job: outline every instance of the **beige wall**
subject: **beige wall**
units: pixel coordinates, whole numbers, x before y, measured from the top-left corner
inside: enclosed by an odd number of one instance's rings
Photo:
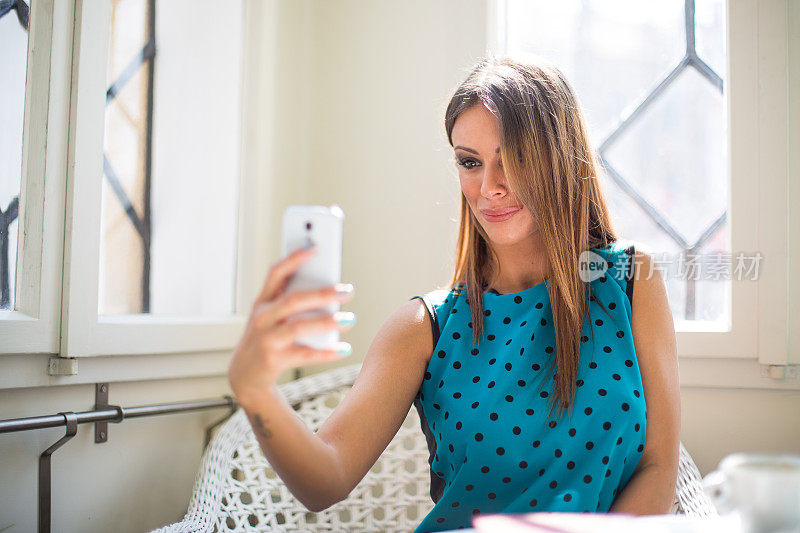
[[[443,129],[444,106],[452,90],[484,48],[483,26],[486,10],[484,1],[403,2],[295,0],[279,0],[264,4],[265,42],[276,49],[267,77],[277,82],[263,110],[271,126],[263,147],[269,154],[269,180],[264,187],[272,237],[270,255],[278,258],[281,209],[292,203],[340,204],[346,213],[343,280],[355,283],[356,295],[344,308],[357,312],[358,325],[342,337],[353,344],[355,354],[340,364],[358,362],[383,321],[407,298],[449,281],[456,231],[458,187]],[[53,531],[146,531],[183,517],[201,455],[204,429],[225,412],[217,410],[137,419],[109,425],[109,443],[94,445],[92,425],[81,426],[76,437],[53,455]],[[705,475],[726,454],[739,450],[800,451],[800,391],[682,388],[682,439]],[[36,528],[37,456],[64,433],[60,428],[0,435],[0,530],[25,533]],[[229,392],[226,376],[110,384],[110,403],[126,406],[216,397]],[[92,384],[0,391],[1,419],[92,409],[94,397]],[[324,370],[335,364],[304,368],[306,373]]]
[[[800,454],[800,390],[787,390],[732,389],[681,387],[682,421],[681,439],[703,475],[716,468],[720,460],[728,454],[741,451],[748,452],[767,452]]]
[[[76,435],[52,454],[52,532],[141,532],[182,518],[191,496],[192,486],[202,453],[205,428],[226,414],[226,409],[204,411],[131,419],[108,425],[108,442],[95,445],[93,424],[80,424]],[[38,455],[65,435],[65,427],[60,427],[0,435],[0,531],[29,532],[37,530]],[[109,402],[123,407],[211,398],[230,393],[226,377],[110,383]],[[94,409],[94,384],[54,387],[14,389],[0,392],[0,419],[37,416],[65,411],[79,412]]]

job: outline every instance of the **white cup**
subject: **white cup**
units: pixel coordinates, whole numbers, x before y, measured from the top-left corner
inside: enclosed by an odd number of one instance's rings
[[[800,533],[800,455],[786,454],[751,453],[741,452],[728,455],[720,463],[718,468],[703,478],[703,487],[720,514],[738,513],[741,520],[743,531],[747,533]]]

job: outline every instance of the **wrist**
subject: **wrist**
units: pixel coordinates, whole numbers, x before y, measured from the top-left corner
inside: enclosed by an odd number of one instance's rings
[[[280,393],[277,384],[273,384],[257,390],[243,391],[234,391],[234,394],[240,407],[249,413],[272,403],[279,397]]]

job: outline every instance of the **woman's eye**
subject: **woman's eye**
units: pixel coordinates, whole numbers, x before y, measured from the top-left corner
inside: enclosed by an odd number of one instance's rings
[[[473,159],[465,158],[466,159],[461,159],[457,161],[457,164],[463,166],[465,169],[470,170],[477,166],[477,162]]]

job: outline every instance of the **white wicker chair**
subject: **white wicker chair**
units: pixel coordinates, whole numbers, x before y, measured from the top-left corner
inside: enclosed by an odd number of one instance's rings
[[[183,521],[155,530],[151,533],[182,532],[265,531],[361,532],[412,531],[433,506],[429,493],[428,450],[416,410],[413,406],[398,432],[373,467],[346,499],[319,513],[309,512],[288,490],[265,459],[244,411],[239,409],[222,425],[204,453],[187,512]],[[351,387],[361,367],[360,363],[308,376],[280,386],[281,391],[313,432],[318,429]],[[676,498],[670,513],[700,516],[718,515],[716,509],[703,491],[700,473],[681,442]]]

